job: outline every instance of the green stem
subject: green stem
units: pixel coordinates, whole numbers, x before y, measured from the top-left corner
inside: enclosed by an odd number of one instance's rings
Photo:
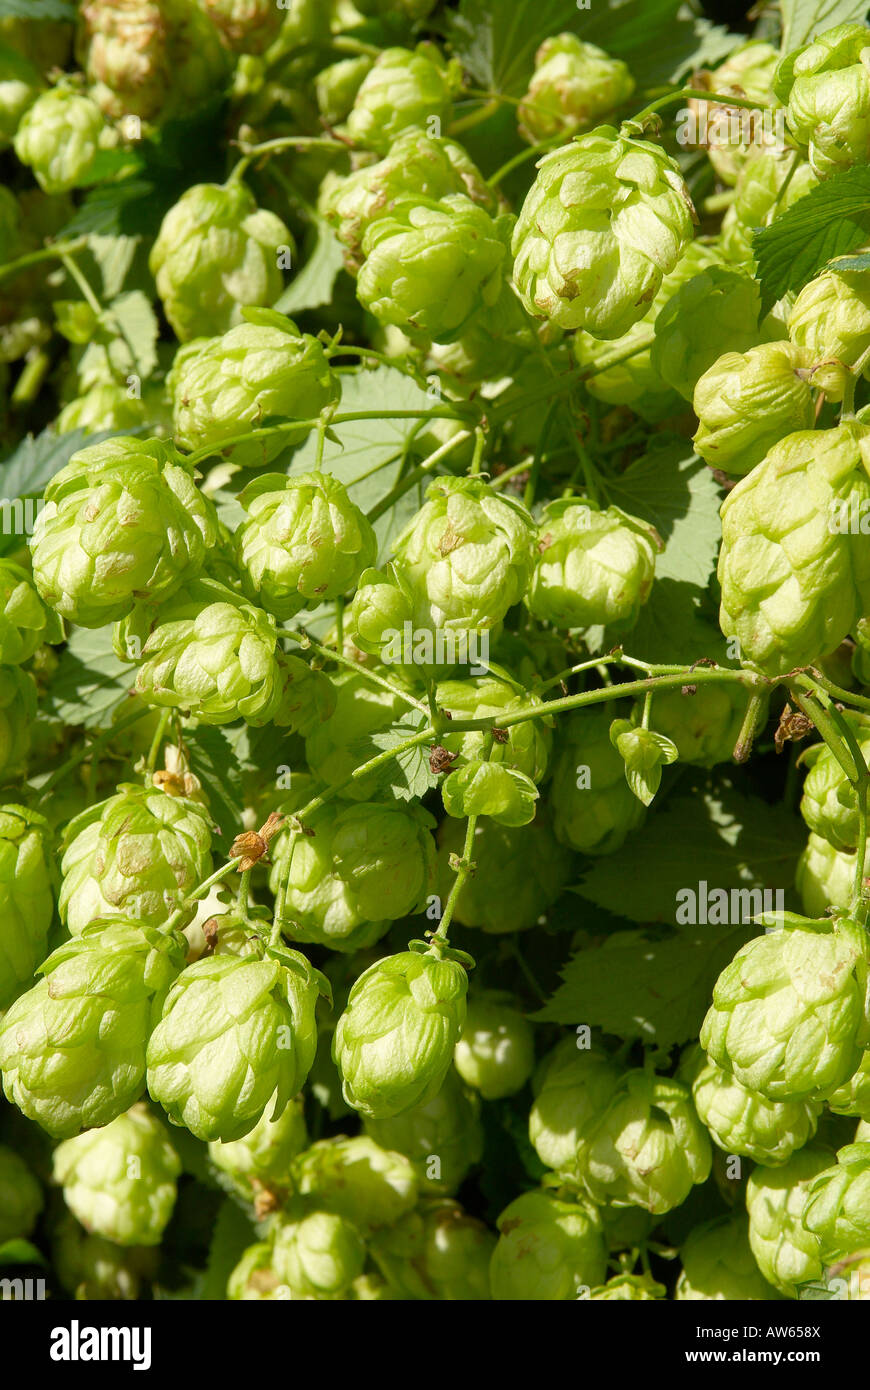
[[[83,237],[67,242],[61,242],[41,248],[0,266],[0,281],[13,276],[33,265],[49,260],[62,260],[67,256],[72,256],[86,249],[88,244],[87,238]]]
[[[367,512],[367,518],[372,524],[393,507],[414,485],[428,474],[442,459],[472,436],[471,430],[463,430],[442,445],[397,483],[384,498]]]
[[[349,148],[345,143],[332,138],[324,137],[294,136],[277,137],[255,145],[249,145],[244,142],[236,142],[245,159],[239,162],[246,165],[255,159],[288,149],[322,148],[347,153]],[[236,175],[237,165],[231,175],[231,179]]]
[[[185,456],[187,463],[194,465],[243,443],[265,439],[288,431],[311,430],[319,427],[320,416],[306,420],[288,420],[244,433],[198,449]],[[348,412],[332,416],[329,421],[330,427],[356,421],[373,420],[443,418],[453,420],[467,416],[472,407],[460,408],[457,404],[455,408],[438,407],[425,410],[363,411]]]
[[[564,143],[564,136],[561,134],[521,151],[497,169],[495,173],[486,180],[488,187],[495,188],[512,172],[530,159],[546,153]]]
[[[96,317],[101,317],[103,308],[91,285],[72,256],[65,254],[61,258],[67,272],[81,291],[83,297]]]
[[[242,861],[243,856],[240,855],[228,861],[188,893],[183,903],[167,920],[162,930],[169,932],[176,929],[191,904],[206,896],[209,890],[235,870]]]
[[[171,718],[172,711],[167,709],[162,711],[158,723],[146,760],[146,772],[149,776],[153,773],[162,742],[165,736],[167,726]]]
[[[692,99],[702,100],[712,105],[743,108],[760,111],[769,111],[773,112],[774,108],[764,103],[748,98],[743,98],[691,88],[681,88],[666,95],[649,104],[624,124],[644,124],[647,117],[678,101]]]
[[[345,656],[342,652],[315,642],[303,631],[295,629],[281,629],[276,636],[298,642],[305,649],[311,650],[326,660],[348,668],[412,707],[427,715],[428,709],[426,704],[412,696],[377,673]]]
[[[486,441],[486,435],[484,430],[479,425],[475,429],[475,442],[473,456],[469,472],[472,477],[480,473],[482,459]]]
[[[497,97],[484,106],[479,108],[465,116],[456,119],[448,126],[448,133],[451,138],[473,128],[489,119],[498,112],[501,102]]]
[[[478,817],[473,815],[468,818],[462,858],[453,883],[437,930],[433,935],[433,940],[446,938],[447,929],[451,922],[459,895],[472,871],[473,862],[471,857],[476,826]]]

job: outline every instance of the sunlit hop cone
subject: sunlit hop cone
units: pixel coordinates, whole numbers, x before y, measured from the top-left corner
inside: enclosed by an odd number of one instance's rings
[[[749,1243],[763,1277],[786,1297],[795,1298],[801,1285],[820,1280],[823,1273],[820,1239],[805,1227],[802,1219],[813,1180],[831,1165],[834,1156],[829,1149],[811,1143],[795,1153],[785,1165],[773,1169],[758,1165],[750,1174],[746,1190],[746,1206],[749,1217]]]
[[[355,1226],[346,1217],[317,1208],[316,1199],[295,1201],[275,1218],[272,1229],[272,1265],[280,1280],[288,1286],[294,1298],[339,1299],[352,1281],[362,1273],[366,1255],[365,1245]]]
[[[692,403],[700,424],[694,438],[695,449],[712,467],[743,476],[763,460],[770,449],[788,434],[813,428],[815,410],[811,386],[813,357],[809,351],[790,343],[778,342],[752,346],[745,352],[726,352],[697,380]]]
[[[572,1300],[583,1288],[600,1285],[605,1277],[607,1250],[597,1209],[591,1203],[565,1200],[545,1190],[527,1192],[512,1202],[500,1215],[497,1222],[501,1235],[492,1257],[490,1272],[492,1296],[495,1300]]]
[[[396,47],[383,49],[361,85],[346,124],[347,134],[354,143],[385,154],[394,139],[409,129],[425,129],[435,117],[444,128],[449,122],[452,110],[452,93],[458,75],[450,64],[445,63],[433,45],[421,45],[417,51]]]
[[[696,1110],[716,1145],[727,1154],[739,1154],[770,1167],[781,1165],[814,1137],[822,1108],[820,1103],[808,1101],[772,1101],[748,1089],[732,1074],[706,1058],[701,1048],[694,1047],[690,1058],[680,1068],[680,1076],[690,1084]]]
[[[858,1142],[846,1146],[838,1151],[836,1165],[819,1174],[811,1183],[802,1219],[805,1227],[820,1239],[823,1258],[828,1264],[840,1257],[866,1248],[870,1242],[870,1142]]]
[[[61,193],[77,186],[93,165],[104,134],[104,121],[100,109],[89,97],[63,87],[58,87],[39,96],[20,120],[13,142],[16,155],[21,162],[31,168],[41,188],[51,194]]]
[[[50,871],[50,840],[48,822],[36,812],[14,805],[0,806],[0,911],[3,925],[0,931],[0,1009],[8,1007],[17,995],[30,984],[35,970],[43,960],[53,913]]]
[[[786,106],[786,120],[796,142],[807,149],[810,163],[819,175],[826,176],[857,163],[866,163],[870,157],[870,71],[867,54],[870,47],[870,36],[864,24],[846,23],[825,31],[811,42],[788,53],[780,62],[773,81],[776,95]]]
[[[626,64],[593,44],[581,41],[575,34],[568,32],[546,39],[535,54],[535,70],[525,95],[517,110],[520,134],[531,144],[539,144],[558,135],[569,136],[589,126],[627,101],[635,89],[635,83]]]
[[[292,1165],[292,1183],[295,1191],[314,1200],[320,1208],[350,1219],[364,1236],[383,1226],[391,1226],[416,1205],[418,1193],[418,1180],[413,1165],[403,1154],[383,1148],[366,1134],[350,1138],[341,1136],[314,1144],[297,1158]]]

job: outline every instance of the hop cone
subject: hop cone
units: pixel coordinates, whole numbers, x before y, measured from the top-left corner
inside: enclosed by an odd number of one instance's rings
[[[391,1226],[417,1204],[417,1176],[412,1165],[404,1155],[382,1147],[366,1134],[351,1138],[326,1139],[315,1144],[299,1156],[293,1164],[293,1183],[295,1192],[317,1203],[318,1207],[352,1221],[364,1237],[381,1226]]]
[[[675,1293],[676,1301],[727,1300],[774,1300],[777,1294],[759,1270],[749,1242],[746,1218],[725,1218],[696,1228],[691,1233],[680,1251],[682,1266]]]
[[[352,1223],[338,1214],[312,1208],[312,1203],[299,1201],[286,1209],[277,1220],[272,1232],[272,1260],[275,1273],[290,1289],[293,1298],[333,1299],[340,1298],[351,1282],[362,1273],[366,1253],[363,1240]]]
[[[802,1219],[807,1230],[820,1238],[823,1259],[827,1263],[867,1247],[870,1242],[870,1142],[858,1142],[846,1146],[838,1151],[836,1165],[819,1174],[811,1183]]]
[[[613,506],[602,512],[582,501],[567,497],[547,504],[538,525],[538,555],[525,602],[533,616],[561,628],[583,628],[599,624],[622,630],[632,627],[653,586],[656,553],[662,546],[655,529]]]
[[[570,877],[572,856],[556,839],[545,813],[540,810],[532,823],[518,827],[507,827],[484,817],[475,828],[472,853],[476,873],[464,883],[456,902],[455,915],[458,923],[494,934],[515,932],[531,928],[556,901]],[[451,855],[463,855],[466,826],[448,817],[439,828],[438,882],[440,894],[445,900],[456,877],[450,862]]]
[[[809,917],[821,917],[826,914],[829,906],[848,910],[855,881],[855,855],[835,849],[827,840],[817,834],[810,834],[807,845],[798,862],[795,880],[804,913]]]
[[[612,709],[591,709],[569,714],[561,732],[560,745],[554,765],[551,795],[555,834],[562,843],[588,855],[610,854],[620,847],[631,831],[639,826],[644,817],[644,807],[632,792],[626,780],[623,759],[610,742],[609,728],[613,718]]]
[[[489,1266],[495,1242],[494,1236],[482,1222],[468,1215],[458,1203],[446,1200],[424,1202],[393,1226],[377,1233],[370,1244],[371,1256],[386,1281],[392,1297],[399,1300],[430,1301],[488,1301],[490,1296]]]
[[[461,680],[440,681],[435,691],[436,705],[453,719],[474,720],[507,714],[537,703],[537,697],[527,692],[520,693],[516,686],[496,676],[487,675]],[[546,773],[552,740],[549,727],[541,721],[528,719],[507,728],[505,741],[492,744],[489,761],[494,764],[503,764],[524,774],[536,783],[542,781]],[[482,731],[471,731],[466,733],[442,735],[442,744],[448,751],[460,754],[468,763],[479,759],[483,756],[486,734]]]
[[[302,1097],[292,1098],[277,1119],[272,1119],[269,1105],[254,1127],[241,1139],[223,1142],[218,1140],[209,1142],[209,1159],[223,1172],[229,1175],[234,1185],[248,1201],[253,1201],[260,1188],[286,1187],[289,1183],[292,1160],[307,1147],[308,1140]]]
[[[733,1075],[705,1058],[698,1048],[699,1055],[691,1082],[692,1094],[696,1110],[717,1146],[727,1154],[741,1154],[769,1167],[780,1166],[815,1136],[821,1106],[809,1101],[772,1101],[749,1090]]]
[[[789,434],[813,428],[814,406],[809,377],[811,353],[790,343],[775,342],[749,347],[746,352],[727,352],[716,359],[695,384],[693,406],[700,423],[694,438],[696,450],[711,466],[741,476],[750,472],[778,442]]]
[[[557,1171],[576,1175],[595,1125],[604,1113],[621,1080],[620,1068],[604,1053],[597,1050],[579,1049],[575,1038],[565,1038],[540,1064],[533,1081],[535,1097],[529,1116],[529,1138],[541,1161],[548,1167]]]
[[[870,37],[864,24],[846,23],[825,31],[811,42],[788,53],[781,61],[775,73],[774,89],[779,100],[786,105],[786,120],[796,142],[807,148],[811,166],[822,177],[857,163],[866,163],[870,154],[870,75],[867,50],[870,46]]]
[[[812,1181],[830,1165],[831,1153],[818,1145],[809,1145],[793,1155],[787,1164],[773,1169],[759,1166],[750,1174],[746,1190],[746,1205],[749,1218],[749,1243],[758,1266],[765,1280],[787,1298],[795,1298],[800,1285],[822,1279],[823,1269],[819,1238],[804,1227],[802,1219]]]
[[[499,1216],[497,1223],[501,1236],[493,1253],[490,1269],[492,1296],[495,1300],[532,1301],[562,1301],[576,1298],[580,1290],[600,1285],[605,1277],[607,1250],[597,1209],[590,1204],[563,1200],[553,1193],[542,1190],[525,1193],[510,1204]]]
[[[693,688],[695,693],[685,693],[683,689],[664,690],[655,694],[651,708],[650,727],[656,732],[671,740],[677,748],[680,761],[707,767],[732,759],[745,721],[749,698],[746,689],[731,682],[701,683]],[[756,734],[766,721],[768,704],[765,699],[759,709],[755,730]]]
[[[453,74],[441,63],[436,49],[412,51],[395,47],[382,50],[360,87],[346,124],[347,134],[353,142],[385,154],[393,141],[408,130],[426,128],[435,117],[443,129],[449,122],[452,108],[451,93]]]
[[[479,1163],[483,1153],[484,1136],[480,1118],[480,1106],[477,1097],[462,1084],[456,1070],[451,1066],[437,1094],[389,1118],[365,1118],[365,1131],[383,1147],[399,1152],[412,1162],[418,1178],[420,1193],[429,1196],[448,1196],[456,1192],[472,1168]]]
[[[61,194],[77,186],[88,173],[96,157],[104,127],[103,117],[99,108],[90,98],[61,86],[39,95],[20,120],[14,139],[15,153],[20,161],[31,168],[41,188],[49,194]]]
[[[523,100],[517,110],[520,134],[532,145],[541,144],[559,135],[567,137],[589,126],[628,100],[636,87],[626,63],[609,57],[605,51],[593,44],[584,42],[571,33],[563,33],[544,41],[535,55],[535,71]]]
[[[30,1234],[44,1205],[43,1191],[40,1184],[23,1158],[12,1149],[0,1144],[0,1247],[10,1241],[27,1238]]]
[[[490,991],[473,996],[468,1003],[465,1021],[455,1053],[455,1064],[459,1075],[485,1099],[494,1100],[518,1092],[528,1079],[534,1067],[534,1044],[533,1029],[513,1003],[510,995]]]
[[[43,959],[53,912],[53,900],[50,884],[48,823],[42,816],[23,807],[6,805],[0,808],[0,973],[0,1009],[6,1008],[30,982],[37,967]]]
[[[806,749],[801,760],[809,769],[805,779],[800,807],[801,815],[810,829],[839,851],[856,851],[860,835],[858,802],[856,793],[839,763],[825,744],[820,742]],[[855,725],[853,732],[865,763],[870,752],[870,729]]]

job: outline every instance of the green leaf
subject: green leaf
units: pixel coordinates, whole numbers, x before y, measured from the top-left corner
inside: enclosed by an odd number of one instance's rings
[[[840,24],[865,21],[867,16],[867,0],[781,0],[780,6],[783,31],[781,53],[785,55],[814,38],[817,34]]]
[[[274,307],[282,313],[290,314],[319,308],[330,303],[336,279],[343,268],[343,257],[340,244],[329,225],[319,216],[314,223],[314,241],[303,266],[295,275]]]
[[[152,304],[142,291],[134,290],[120,295],[110,305],[109,314],[129,350],[137,376],[146,381],[157,366],[157,342],[159,335],[159,326]]]
[[[593,863],[576,890],[582,897],[609,911],[639,923],[658,922],[679,925],[679,912],[687,889],[697,892],[699,904],[716,889],[745,893],[734,901],[737,916],[747,919],[762,909],[761,901],[747,897],[747,890],[766,890],[792,883],[798,857],[805,845],[805,830],[800,821],[785,809],[739,793],[724,781],[712,791],[703,781],[673,796],[647,819],[642,835],[634,836],[623,849]],[[702,891],[699,881],[702,876],[706,886]]]
[[[111,626],[98,629],[74,628],[50,685],[42,700],[41,709],[48,715],[70,725],[101,729],[110,727],[114,716],[130,698],[134,674],[129,664],[119,661],[112,648]]]
[[[28,1240],[21,1238],[17,1238],[0,1244],[0,1267],[6,1267],[32,1265],[47,1267],[48,1262],[42,1252]]]
[[[574,1025],[582,1021],[625,1039],[638,1038],[665,1048],[696,1038],[708,1006],[714,982],[740,947],[758,932],[751,926],[714,929],[705,926],[665,938],[634,930],[613,933],[603,944],[577,953],[562,971],[563,985],[534,1017],[538,1021]]]
[[[40,21],[76,22],[76,7],[72,0],[0,0],[0,18],[18,18]]]
[[[240,766],[231,744],[225,733],[219,728],[201,726],[185,733],[185,748],[189,758],[191,770],[201,783],[212,815],[224,838],[226,850],[236,833],[242,829],[241,819],[244,806],[244,796]]]
[[[837,173],[816,187],[768,226],[754,233],[753,242],[762,294],[762,316],[768,313],[774,303],[789,292],[798,292],[823,269],[831,259],[855,251],[867,241],[870,230],[870,167],[857,166]]]
[[[226,1296],[226,1287],[229,1276],[247,1247],[254,1243],[257,1238],[255,1228],[240,1207],[230,1200],[225,1200],[219,1208],[209,1249],[206,1276],[199,1293],[200,1299],[223,1300]]]
[[[428,745],[422,744],[404,751],[384,766],[382,786],[388,787],[397,799],[407,801],[419,798],[438,783],[438,777],[430,770]],[[361,763],[404,742],[422,729],[425,723],[423,715],[410,712],[402,721],[386,730],[375,732],[353,743],[352,749]]]

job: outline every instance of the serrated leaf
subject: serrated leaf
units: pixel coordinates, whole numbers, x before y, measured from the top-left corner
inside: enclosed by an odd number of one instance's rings
[[[159,325],[151,303],[142,291],[134,290],[120,295],[113,300],[109,310],[111,318],[129,350],[136,372],[142,380],[148,380],[157,365],[157,342],[159,335]]]
[[[67,724],[89,728],[109,728],[116,712],[129,700],[135,673],[129,664],[119,661],[112,648],[111,626],[98,629],[74,628],[60,660],[58,668],[40,706],[46,714]]]
[[[224,838],[224,845],[228,846],[237,832],[241,831],[244,802],[241,769],[231,744],[224,731],[213,727],[200,726],[184,734],[184,745],[189,758],[191,770],[201,783],[212,815]]]
[[[783,31],[781,53],[785,55],[807,42],[817,34],[841,24],[855,22],[864,22],[867,17],[867,0],[782,0],[780,5]]]
[[[335,282],[343,267],[343,258],[341,246],[328,223],[318,217],[315,222],[313,244],[301,269],[293,275],[291,282],[281,296],[274,307],[282,313],[290,314],[322,307],[332,300]]]
[[[438,777],[430,770],[428,746],[421,744],[404,751],[385,765],[382,784],[389,787],[396,799],[407,801],[420,798],[438,783]],[[386,730],[374,732],[358,744],[365,742],[367,749],[365,760],[375,756],[379,752],[390,750],[410,738],[424,727],[425,721],[423,716],[410,714],[407,718]],[[353,744],[355,753],[358,745]]]
[[[567,1025],[590,1024],[625,1039],[635,1038],[667,1048],[697,1037],[718,975],[745,942],[758,933],[754,927],[699,928],[662,938],[638,931],[616,932],[601,945],[580,952],[571,959],[562,972],[563,984],[534,1018],[538,1021]]]
[[[687,888],[698,893],[699,902],[715,890],[775,890],[793,882],[797,859],[805,846],[805,832],[799,820],[783,808],[742,795],[726,783],[712,790],[701,784],[683,794],[675,794],[645,820],[643,833],[632,837],[619,852],[594,862],[576,889],[583,898],[637,923],[660,922],[678,926],[678,911]],[[707,887],[702,890],[698,884],[702,877]]]
[[[762,316],[768,313],[775,303],[790,291],[797,292],[820,272],[831,259],[854,251],[867,241],[870,230],[870,167],[856,166],[835,174],[812,190],[768,226],[753,233],[753,246],[762,293]]]

